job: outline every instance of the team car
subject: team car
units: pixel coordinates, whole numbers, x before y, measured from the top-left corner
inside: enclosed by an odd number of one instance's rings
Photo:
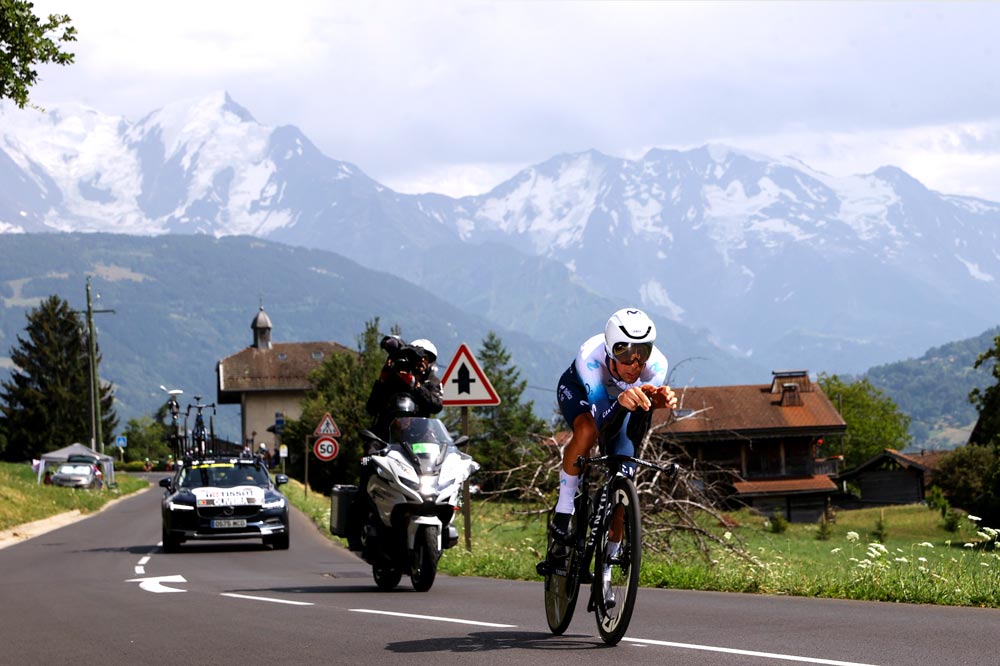
[[[259,458],[213,458],[197,460],[185,459],[173,476],[159,481],[165,492],[162,507],[162,538],[164,552],[176,552],[183,541],[261,538],[264,544],[280,551],[289,547],[289,513],[287,499],[276,489],[289,481],[286,475],[277,473],[273,484],[266,466]]]

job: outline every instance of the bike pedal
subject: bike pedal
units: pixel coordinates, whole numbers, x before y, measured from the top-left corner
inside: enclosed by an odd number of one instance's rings
[[[551,568],[549,563],[546,559],[536,564],[536,570],[537,574],[544,577],[550,574]]]

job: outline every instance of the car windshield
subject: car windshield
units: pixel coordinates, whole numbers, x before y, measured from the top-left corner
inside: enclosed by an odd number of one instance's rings
[[[86,464],[63,464],[56,473],[68,475],[86,475],[91,473],[92,467]]]
[[[189,489],[204,487],[215,487],[228,488],[247,485],[267,487],[270,483],[267,469],[250,464],[218,463],[193,464],[181,470],[178,483],[179,487]]]

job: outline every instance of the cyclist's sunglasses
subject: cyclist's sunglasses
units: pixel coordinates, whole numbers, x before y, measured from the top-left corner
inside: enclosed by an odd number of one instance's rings
[[[617,362],[627,366],[637,362],[640,366],[644,366],[651,354],[653,347],[653,343],[636,343],[618,342],[613,345],[612,350],[612,355]]]

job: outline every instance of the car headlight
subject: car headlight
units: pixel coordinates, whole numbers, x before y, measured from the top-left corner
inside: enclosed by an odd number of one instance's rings
[[[171,511],[192,511],[196,508],[194,506],[186,504],[182,504],[171,501],[168,504],[168,509]]]
[[[278,509],[284,508],[286,502],[285,498],[281,498],[269,502],[265,502],[261,505],[263,510]]]

